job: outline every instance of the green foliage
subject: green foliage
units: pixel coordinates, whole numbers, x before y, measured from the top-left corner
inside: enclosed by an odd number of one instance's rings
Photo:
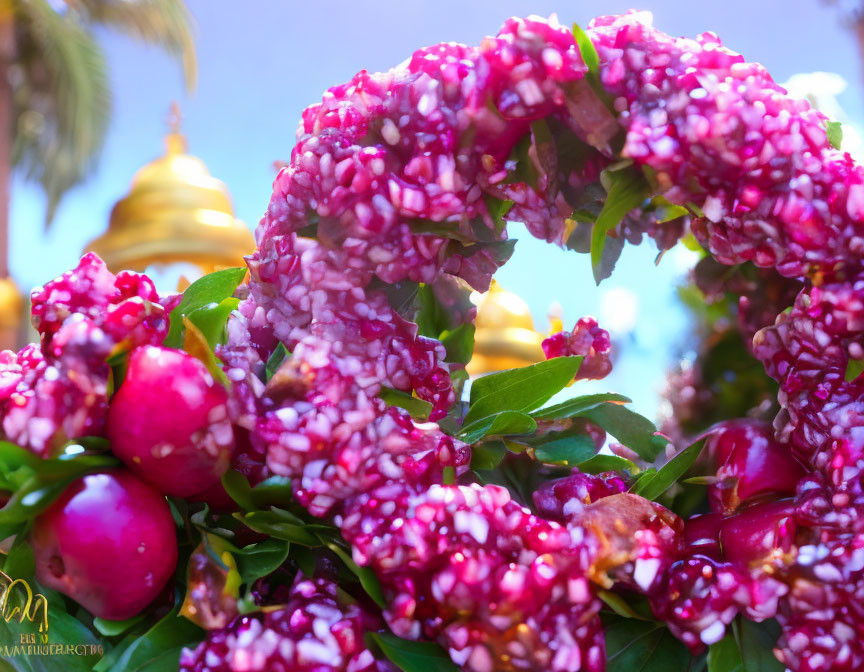
[[[466,426],[477,420],[505,410],[511,410],[527,412],[537,408],[566,386],[575,376],[582,361],[583,357],[558,357],[526,367],[488,375],[476,380],[471,387],[470,400],[471,405],[465,419]]]
[[[700,440],[686,448],[664,464],[662,468],[655,473],[640,479],[632,489],[633,493],[654,501],[659,497],[683,476],[699,455],[704,444],[704,440]]]
[[[616,227],[630,211],[640,207],[648,197],[650,193],[650,188],[643,174],[632,165],[621,169],[607,169],[603,172],[608,181],[606,201],[592,229],[591,242],[591,261],[597,285],[600,281],[600,265],[608,233]]]
[[[842,125],[840,122],[832,121],[828,121],[826,125],[826,132],[828,141],[833,149],[840,150],[842,145],[843,135]]]
[[[286,358],[290,357],[290,354],[282,342],[279,342],[273,352],[268,359],[265,366],[265,382],[268,382],[273,376],[283,363]]]
[[[662,623],[615,616],[604,620],[606,634],[607,672],[703,672],[706,668],[704,656],[694,658],[683,644],[675,638]]]
[[[231,298],[246,274],[246,267],[238,267],[224,269],[204,276],[193,283],[185,290],[181,302],[170,312],[170,327],[164,343],[165,347],[180,348],[183,342],[184,316],[198,326],[192,318],[192,314],[213,304],[217,304],[216,312],[224,313],[226,320],[230,310],[224,312],[224,308],[219,308],[227,299]],[[204,324],[209,324],[213,319],[207,319]],[[199,319],[203,317],[205,313],[199,313]],[[227,302],[224,306],[230,306],[232,302]]]
[[[411,394],[385,386],[381,388],[378,397],[389,405],[398,407],[408,411],[410,415],[416,419],[421,420],[427,420],[432,409],[432,404],[416,397]]]
[[[439,645],[429,642],[421,642],[402,639],[390,633],[374,632],[367,632],[366,637],[368,645],[376,647],[392,662],[404,672],[458,672],[459,668],[454,665],[447,654]]]

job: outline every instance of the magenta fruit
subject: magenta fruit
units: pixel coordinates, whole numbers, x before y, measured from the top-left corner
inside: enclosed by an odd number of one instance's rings
[[[48,509],[36,518],[30,537],[36,564],[36,577],[39,582],[72,598],[97,617],[114,620],[123,620],[136,615],[157,597],[174,571],[178,554],[174,522],[166,501],[155,489],[124,469],[120,468],[85,476],[72,483]]]
[[[706,450],[716,464],[718,482],[708,486],[708,494],[712,510],[716,512],[732,512],[748,501],[767,496],[788,496],[794,494],[798,483],[806,472],[794,456],[789,446],[782,445],[774,439],[772,426],[768,423],[756,420],[742,419],[722,423],[714,429],[706,442]]]
[[[126,378],[112,400],[108,415],[107,434],[114,452],[131,469],[153,484],[164,493],[177,496],[195,495],[215,486],[229,465],[234,443],[227,407],[227,391],[211,375],[200,361],[184,352],[155,346],[146,346],[134,350],[130,355]]]

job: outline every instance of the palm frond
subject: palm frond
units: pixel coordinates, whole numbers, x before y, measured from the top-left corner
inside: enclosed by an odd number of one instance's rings
[[[79,11],[88,21],[101,24],[107,27],[148,43],[156,45],[178,57],[183,65],[187,89],[194,89],[197,77],[197,61],[193,37],[192,20],[183,0],[65,0],[73,10]]]
[[[27,177],[41,184],[47,195],[46,226],[50,223],[63,194],[91,172],[102,148],[110,114],[111,102],[106,63],[102,49],[74,16],[62,16],[45,0],[16,0],[16,19],[15,23],[17,58],[9,73],[13,89],[14,121],[13,163],[23,171]]]

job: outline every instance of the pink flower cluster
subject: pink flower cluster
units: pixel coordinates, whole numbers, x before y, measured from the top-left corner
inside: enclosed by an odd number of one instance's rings
[[[580,366],[576,379],[602,379],[611,372],[612,366],[610,357],[611,353],[611,341],[608,331],[601,328],[593,317],[582,317],[571,332],[559,332],[542,341],[542,348],[547,359],[564,356],[581,356],[585,358]]]
[[[32,321],[42,337],[41,346],[29,345],[17,353],[6,351],[0,353],[0,415],[4,437],[40,454],[47,455],[67,440],[81,436],[103,434],[107,408],[107,389],[109,369],[106,359],[117,346],[132,348],[138,345],[161,344],[168,331],[168,314],[179,300],[179,296],[159,297],[150,279],[143,275],[126,271],[114,276],[94,253],[83,256],[77,267],[32,293]]]
[[[185,649],[180,660],[180,672],[289,672],[395,672],[398,668],[385,661],[376,660],[364,641],[364,633],[380,628],[379,621],[357,604],[348,605],[340,602],[336,584],[326,579],[310,580],[299,574],[285,604],[270,608],[262,614],[239,616],[225,628],[211,632],[207,640],[193,650]]]

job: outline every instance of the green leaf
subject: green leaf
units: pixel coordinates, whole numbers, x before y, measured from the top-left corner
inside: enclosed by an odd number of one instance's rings
[[[832,121],[828,121],[826,125],[826,132],[828,141],[832,148],[840,151],[843,138],[842,124],[840,122]]]
[[[321,545],[320,539],[307,530],[304,522],[285,511],[255,511],[245,514],[234,514],[234,516],[248,527],[254,531],[287,541],[310,547],[316,547]]]
[[[106,636],[117,636],[123,634],[144,619],[147,615],[143,613],[128,619],[120,621],[115,621],[98,618],[94,618],[93,622],[94,626],[99,633]]]
[[[599,57],[595,47],[586,33],[578,24],[574,23],[572,27],[572,33],[580,52],[582,59],[588,70],[588,72],[595,76],[599,76]]]
[[[432,287],[427,284],[420,284],[416,294],[418,309],[415,321],[418,327],[418,333],[423,336],[437,339],[443,331],[447,330],[450,325],[446,310],[438,301]]]
[[[584,432],[574,433],[566,432],[552,433],[544,442],[534,445],[534,453],[536,458],[542,462],[550,464],[557,464],[572,467],[586,461],[596,455],[597,449],[592,438]]]
[[[604,206],[593,227],[591,237],[591,261],[595,276],[595,281],[599,282],[600,266],[607,235],[613,229],[618,225],[629,212],[641,206],[650,193],[650,188],[643,174],[637,169],[631,167],[624,170],[604,171],[610,182],[610,186]]]
[[[233,554],[238,570],[243,582],[247,585],[251,585],[257,580],[270,574],[281,566],[288,557],[290,542],[271,538],[237,550]]]
[[[391,406],[395,406],[404,409],[415,419],[427,420],[432,410],[432,404],[424,400],[415,397],[409,393],[384,386],[382,386],[378,396],[386,403]]]
[[[514,204],[513,200],[503,200],[484,193],[483,198],[490,216],[495,224],[496,232],[500,232],[505,228],[506,224],[505,216],[510,211]]]
[[[269,382],[269,381],[280,367],[285,359],[290,356],[290,354],[284,344],[280,341],[268,359],[265,366],[265,382]]]
[[[272,505],[283,506],[293,504],[293,495],[290,478],[278,476],[272,476],[253,488],[246,477],[238,471],[231,469],[222,476],[222,484],[229,496],[242,508],[248,511],[266,508]]]
[[[358,578],[362,586],[369,596],[382,608],[387,606],[379,581],[373,570],[369,567],[361,567],[354,561],[350,554],[339,545],[335,543],[328,543],[327,545]]]
[[[684,474],[696,460],[704,444],[704,440],[700,440],[689,446],[663,465],[661,469],[649,477],[641,478],[634,486],[631,492],[651,500],[656,500]]]
[[[612,393],[600,393],[575,397],[555,405],[541,408],[531,413],[532,417],[550,420],[568,418],[573,417],[607,402],[622,403],[630,403],[631,399],[623,395]]]
[[[511,410],[527,412],[533,410],[547,401],[573,380],[582,362],[583,357],[558,357],[530,366],[496,373],[480,378],[472,384],[470,397],[471,405],[465,419],[466,426],[477,420],[505,410]]]
[[[604,618],[607,660],[606,668],[607,672],[697,672],[705,669],[704,658],[693,658],[684,645],[672,635],[662,623],[619,617]]]
[[[722,640],[711,645],[709,648],[707,660],[708,672],[746,672],[745,665],[736,640],[733,633],[729,631]]]
[[[598,454],[580,463],[576,466],[584,473],[591,474],[597,474],[608,471],[615,471],[619,472],[632,473],[636,470],[636,466],[629,460],[614,455]]]
[[[845,374],[845,378],[846,382],[851,382],[859,377],[864,370],[864,359],[853,359],[849,358]]]
[[[521,435],[533,433],[537,428],[537,423],[533,418],[524,412],[507,410],[488,416],[464,426],[459,434],[459,438],[466,443],[473,443],[489,435]]]
[[[600,599],[615,613],[625,618],[656,622],[655,619],[645,617],[636,611],[625,599],[622,595],[608,590],[599,590],[597,594]]]
[[[182,647],[194,645],[203,639],[205,632],[187,619],[178,616],[179,604],[162,619],[132,643],[110,669],[113,672],[155,672],[160,669],[168,670],[177,668]]]
[[[656,429],[651,421],[626,407],[616,403],[602,403],[598,405],[576,413],[577,417],[583,417],[598,425],[624,445],[633,450],[644,460],[653,461],[665,445],[667,441],[663,438],[655,435]]]
[[[227,388],[230,387],[230,383],[218,359],[203,333],[198,328],[188,317],[184,316],[182,320],[184,325],[183,344],[183,350],[203,363],[213,378]]]
[[[471,468],[475,470],[491,470],[496,468],[501,462],[508,451],[506,446],[503,441],[497,440],[478,443],[472,446],[471,457]]]
[[[212,303],[220,304],[223,300],[232,296],[245,276],[247,268],[242,267],[224,269],[204,276],[190,285],[183,294],[183,298],[176,308],[170,313],[170,330],[164,342],[165,347],[180,348],[182,344],[183,317],[202,307]]]
[[[468,364],[473,354],[475,335],[475,326],[472,324],[462,324],[452,330],[445,330],[439,335],[440,340],[446,351],[446,361],[452,363]]]
[[[773,652],[780,634],[780,627],[774,619],[756,623],[739,616],[732,624],[733,630],[744,665],[744,672],[781,672],[785,671],[785,666],[777,660]]]
[[[654,208],[653,213],[657,219],[657,223],[666,223],[690,214],[690,212],[686,207],[672,203],[662,196],[658,195],[651,199],[651,206]]]
[[[225,342],[227,337],[226,323],[231,312],[237,309],[240,299],[229,297],[218,303],[214,302],[191,311],[186,317],[197,326],[206,339],[211,349]]]
[[[384,655],[404,672],[458,672],[459,668],[453,664],[446,652],[437,644],[431,642],[413,641],[402,639],[390,633],[366,632],[366,638],[378,646]]]

